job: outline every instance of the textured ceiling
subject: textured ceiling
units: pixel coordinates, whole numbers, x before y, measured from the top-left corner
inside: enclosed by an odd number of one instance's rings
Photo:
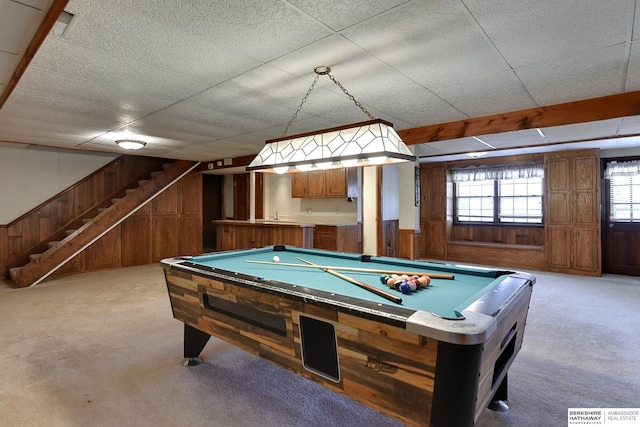
[[[375,117],[388,120],[399,130],[640,90],[640,30],[636,0],[530,0],[450,0],[420,1],[366,0],[332,1],[303,0],[171,1],[71,0],[64,10],[76,15],[63,35],[49,34],[0,111],[0,142],[123,153],[113,142],[127,129],[148,144],[135,154],[204,161],[257,154],[266,139],[280,137],[315,76],[314,66],[329,65],[333,74]],[[579,147],[623,148],[640,146],[638,139],[620,136],[640,134],[640,119],[631,117],[584,124],[498,134],[421,144],[417,154],[451,160],[443,155],[490,149],[500,155],[562,148],[556,143],[590,140]],[[6,88],[19,60],[52,1],[0,0],[0,91]],[[321,77],[288,133],[295,134],[368,119],[327,77]]]

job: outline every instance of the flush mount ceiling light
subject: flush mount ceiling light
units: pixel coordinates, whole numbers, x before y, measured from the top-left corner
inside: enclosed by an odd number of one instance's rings
[[[323,66],[314,68],[316,76],[310,87],[286,128],[281,138],[267,140],[264,147],[247,167],[247,170],[256,170],[280,173],[308,170],[312,168],[323,169],[343,167],[377,165],[417,160],[388,121],[374,118],[330,73],[330,68]],[[290,136],[285,136],[321,75],[327,75],[371,120],[343,126]]]
[[[142,148],[147,144],[144,142],[139,140],[129,139],[119,139],[121,140],[116,140],[115,143],[120,147],[129,150],[137,150]]]
[[[478,151],[476,152],[470,152],[464,153],[469,157],[476,158],[481,157],[489,153],[487,152],[489,151]]]

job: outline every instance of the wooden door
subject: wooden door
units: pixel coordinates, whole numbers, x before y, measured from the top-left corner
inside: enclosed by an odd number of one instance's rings
[[[605,215],[604,217],[602,230],[603,238],[603,270],[605,273],[629,275],[634,276],[640,276],[640,223],[636,222],[623,222],[614,220],[611,210],[611,189],[609,180],[603,180],[603,202]]]
[[[233,176],[234,206],[234,220],[247,220],[250,216],[250,173],[245,174],[237,174]],[[264,216],[264,194],[263,173],[255,173],[255,219],[262,219]]]
[[[202,174],[202,227],[204,252],[210,252],[216,250],[217,232],[217,226],[212,222],[215,220],[220,220],[224,218],[223,213],[224,188],[222,176],[218,175]]]
[[[245,220],[249,219],[249,193],[250,187],[249,178],[249,174],[233,175],[233,186],[234,196],[233,200],[234,208],[233,220]]]

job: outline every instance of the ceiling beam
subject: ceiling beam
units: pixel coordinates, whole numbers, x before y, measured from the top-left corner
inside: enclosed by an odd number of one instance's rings
[[[24,53],[13,74],[5,87],[4,91],[0,95],[0,108],[2,108],[12,92],[14,90],[23,74],[60,15],[64,10],[69,0],[53,0],[51,5]]]
[[[399,131],[399,135],[407,145],[416,144],[453,139],[529,129],[574,124],[629,116],[640,115],[640,91],[627,93],[559,104],[457,121],[426,126]]]

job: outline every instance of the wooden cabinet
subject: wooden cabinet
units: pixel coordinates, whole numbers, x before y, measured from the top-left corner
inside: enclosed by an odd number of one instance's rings
[[[307,172],[308,176],[308,197],[313,198],[319,198],[326,197],[325,171],[321,170]]]
[[[547,266],[551,271],[596,275],[601,275],[600,214],[599,204],[600,196],[599,164],[599,152],[595,150],[582,150],[545,154],[546,187],[545,204],[546,237],[545,242]]]
[[[347,224],[327,225],[315,225],[313,236],[314,248],[341,252],[360,253],[360,248],[358,239],[360,224],[351,223]]]
[[[314,225],[310,224],[303,224],[264,222],[260,222],[230,221],[222,220],[220,221],[213,221],[217,228],[217,233],[216,250],[219,251],[254,248],[264,247],[264,246],[281,244],[307,248],[313,248],[314,229]]]
[[[357,170],[354,168],[342,168],[340,169],[317,170],[306,172],[298,172],[291,174],[291,194],[292,198],[336,198],[357,197]]]
[[[432,163],[420,165],[420,184],[421,192],[420,215],[420,225],[421,231],[419,239],[420,257],[427,258],[446,259],[447,233],[447,173],[444,163]]]
[[[291,173],[291,194],[292,198],[303,198],[307,197],[308,179],[308,173],[304,172]]]

